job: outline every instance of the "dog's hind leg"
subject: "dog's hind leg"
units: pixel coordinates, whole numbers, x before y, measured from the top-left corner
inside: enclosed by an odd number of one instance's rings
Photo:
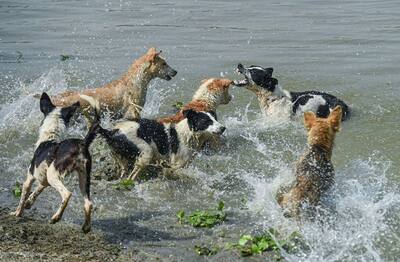
[[[37,198],[40,194],[48,185],[47,185],[40,183],[39,183],[35,189],[34,192],[31,193],[29,197],[25,203],[24,208],[26,209],[30,209],[32,205],[33,205]]]
[[[92,202],[90,198],[90,176],[91,166],[91,162],[90,160],[86,162],[86,167],[85,171],[81,172],[79,172],[79,184],[81,192],[84,197],[84,203],[85,221],[82,227],[82,229],[84,233],[88,233],[91,229],[91,214],[93,206]]]
[[[50,221],[51,224],[58,222],[61,218],[70,198],[72,194],[64,185],[60,179],[60,173],[55,169],[54,164],[52,164],[47,171],[47,179],[49,184],[59,192],[62,198],[62,200],[61,204],[56,212],[52,217]]]
[[[22,191],[19,204],[14,214],[17,217],[21,216],[25,205],[26,199],[30,191],[32,185],[35,180],[34,176],[28,171],[26,180],[25,181],[23,184]]]

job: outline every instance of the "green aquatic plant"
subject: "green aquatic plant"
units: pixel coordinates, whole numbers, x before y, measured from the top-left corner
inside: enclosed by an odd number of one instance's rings
[[[71,56],[70,55],[62,54],[60,56],[60,60],[63,61],[65,61],[71,59]]]
[[[197,255],[202,256],[210,256],[215,255],[218,251],[219,250],[215,247],[210,248],[205,246],[201,246],[195,245],[194,247],[194,251],[195,251]]]
[[[134,186],[134,181],[129,179],[124,179],[113,185],[112,186],[113,189],[119,190],[123,190],[130,191]]]
[[[22,192],[21,188],[21,184],[17,181],[17,183],[16,181],[12,190],[13,194],[16,198],[20,198]]]
[[[179,101],[177,102],[172,106],[176,109],[179,110],[181,110],[183,108],[184,104],[183,102]]]
[[[297,248],[308,248],[301,234],[296,231],[292,233],[286,238],[282,239],[278,231],[272,228],[270,228],[266,233],[259,235],[255,236],[247,235],[242,235],[239,239],[237,243],[228,243],[227,248],[231,249],[235,249],[239,252],[241,256],[250,256],[264,253],[265,252],[273,252],[274,258],[278,260],[282,258],[280,251],[282,249],[289,253],[293,253],[299,249]]]
[[[177,214],[178,219],[179,223],[183,224],[184,222],[190,224],[195,227],[205,227],[210,228],[222,222],[226,219],[226,214],[223,210],[224,208],[224,204],[221,200],[218,204],[217,209],[213,210],[209,210],[203,211],[197,210],[187,217],[185,217],[185,212],[181,210]]]

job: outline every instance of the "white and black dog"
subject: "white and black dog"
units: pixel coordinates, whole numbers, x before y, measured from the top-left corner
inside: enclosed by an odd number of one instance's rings
[[[120,160],[122,171],[121,177],[128,175],[128,179],[135,180],[142,170],[150,165],[155,165],[165,167],[174,170],[184,167],[189,161],[192,155],[190,144],[193,140],[194,135],[206,133],[222,135],[226,128],[216,120],[212,113],[204,112],[198,112],[191,109],[182,111],[184,118],[176,124],[172,123],[161,123],[156,120],[144,119],[121,121],[115,124],[113,130],[104,129],[100,127],[99,132],[105,139],[118,159]],[[82,95],[82,98],[88,100],[95,108],[97,103],[92,99]]]
[[[264,68],[260,66],[251,66],[246,68],[242,64],[238,64],[236,71],[245,77],[245,79],[239,81],[235,80],[234,85],[239,86],[243,86],[256,94],[262,111],[267,115],[275,115],[289,117],[294,115],[297,116],[302,116],[304,112],[310,111],[315,113],[319,117],[325,118],[329,116],[330,112],[337,106],[342,107],[342,120],[348,119],[350,115],[350,111],[348,106],[343,101],[332,95],[324,92],[316,91],[290,92],[281,88],[278,84],[278,80],[272,77],[273,68]]]
[[[63,134],[76,110],[80,107],[79,102],[67,107],[55,107],[47,94],[43,93],[40,99],[40,110],[45,115],[39,130],[39,138],[36,144],[36,148],[28,170],[26,180],[23,184],[22,192],[19,204],[14,214],[18,217],[22,215],[24,208],[30,208],[41,192],[49,185],[57,190],[60,194],[62,198],[62,202],[55,214],[51,218],[50,223],[55,223],[60,220],[71,196],[71,192],[65,187],[62,181],[65,176],[71,173],[77,173],[79,177],[79,181],[80,189],[84,197],[84,202],[85,220],[82,229],[85,233],[89,232],[91,228],[91,219],[92,203],[90,197],[90,186],[91,156],[88,149],[95,137],[99,126],[96,122],[90,129],[84,139],[72,139],[60,140]],[[28,196],[32,185],[35,180],[39,183],[36,189]]]

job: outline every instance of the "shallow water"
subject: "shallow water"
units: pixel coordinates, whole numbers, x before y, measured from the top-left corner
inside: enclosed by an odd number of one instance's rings
[[[336,171],[336,184],[329,196],[336,212],[321,216],[321,222],[309,222],[299,225],[285,218],[273,197],[279,186],[291,180],[293,163],[304,150],[306,135],[301,123],[283,123],[278,119],[265,119],[259,112],[257,101],[252,94],[239,88],[233,88],[234,101],[219,110],[219,119],[227,127],[225,147],[216,155],[199,155],[187,169],[182,171],[180,180],[155,179],[138,184],[132,192],[121,192],[110,188],[110,182],[93,181],[95,208],[92,228],[104,231],[112,241],[125,245],[129,250],[136,249],[152,252],[156,250],[165,258],[197,259],[192,247],[197,244],[223,243],[236,240],[239,234],[260,232],[270,226],[278,228],[288,234],[294,230],[300,230],[312,250],[294,255],[284,254],[287,260],[328,261],[395,261],[400,254],[400,195],[399,188],[400,152],[398,143],[400,79],[398,68],[400,60],[400,3],[396,1],[290,1],[285,3],[258,1],[239,2],[227,1],[121,1],[113,3],[106,1],[4,1],[0,3],[0,171],[0,204],[13,208],[18,203],[9,191],[16,180],[23,181],[29,163],[41,118],[37,102],[29,95],[45,91],[54,94],[63,90],[97,86],[116,78],[126,70],[132,61],[153,45],[161,49],[168,62],[179,74],[169,82],[158,80],[152,82],[144,112],[145,117],[155,117],[172,113],[171,105],[178,101],[188,101],[203,78],[221,76],[237,78],[232,72],[238,62],[274,67],[276,75],[283,87],[290,90],[324,90],[340,97],[352,106],[354,113],[352,119],[344,124],[337,138],[333,158]],[[228,209],[228,221],[212,230],[201,230],[177,224],[175,214],[180,209],[191,210],[213,207],[220,200],[224,200]],[[82,223],[81,200],[74,179],[70,179],[70,188],[74,188],[74,197],[63,219],[71,223]],[[59,197],[53,190],[47,190],[36,203],[37,211],[48,218],[58,205]],[[237,255],[223,252],[210,259],[236,260]],[[85,128],[81,125],[70,128],[70,136],[83,135]],[[71,60],[60,61],[60,54],[71,55]]]

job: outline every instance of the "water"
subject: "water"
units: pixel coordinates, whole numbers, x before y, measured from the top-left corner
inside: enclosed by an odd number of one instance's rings
[[[336,212],[322,217],[316,222],[307,222],[301,225],[284,217],[273,197],[279,186],[293,179],[292,166],[304,149],[306,135],[301,123],[283,123],[278,120],[263,118],[259,112],[257,101],[251,93],[239,88],[233,88],[234,101],[219,110],[220,121],[227,126],[225,147],[216,155],[199,155],[187,169],[182,171],[180,180],[156,179],[138,184],[132,192],[119,192],[110,188],[110,182],[93,181],[95,208],[93,228],[104,231],[110,240],[127,246],[127,251],[157,252],[165,258],[197,259],[191,248],[197,244],[222,244],[237,239],[240,234],[260,232],[270,226],[278,228],[286,234],[298,229],[304,236],[312,251],[284,257],[291,261],[395,261],[400,255],[400,195],[399,188],[400,152],[398,143],[400,79],[398,68],[400,60],[400,4],[396,1],[291,1],[287,3],[258,1],[237,2],[229,1],[118,1],[42,1],[4,1],[0,3],[0,171],[0,200],[2,206],[14,207],[18,204],[9,191],[16,180],[23,181],[33,150],[41,117],[37,103],[30,95],[44,90],[54,94],[64,90],[98,86],[118,77],[126,70],[132,61],[152,46],[162,49],[169,64],[178,70],[178,75],[170,82],[159,80],[152,82],[144,114],[146,118],[167,115],[176,101],[188,101],[203,78],[221,76],[234,78],[233,69],[239,62],[273,67],[281,85],[288,90],[324,90],[340,97],[351,105],[354,112],[352,119],[344,124],[337,138],[333,156],[336,173],[336,184],[331,196]],[[192,210],[212,207],[220,200],[224,200],[228,209],[228,221],[212,230],[200,230],[177,224],[175,214],[179,209]],[[74,189],[74,197],[63,219],[70,223],[82,223],[82,201],[72,178],[69,186]],[[48,218],[58,205],[59,197],[52,189],[42,194],[36,204],[37,212]],[[224,251],[210,259],[234,260],[238,258],[233,252]],[[81,136],[85,130],[83,125],[70,128],[70,136]],[[60,54],[72,55],[70,60],[60,61]]]

